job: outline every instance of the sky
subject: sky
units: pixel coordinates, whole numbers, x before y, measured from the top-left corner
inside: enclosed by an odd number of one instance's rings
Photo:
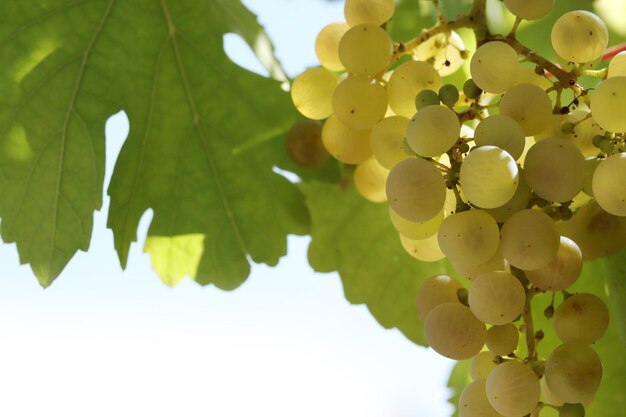
[[[289,253],[275,269],[255,264],[248,280],[234,292],[224,292],[212,286],[202,287],[187,279],[175,288],[166,287],[152,271],[149,258],[141,250],[151,214],[147,212],[139,226],[139,243],[132,245],[127,269],[122,271],[114,251],[111,231],[106,228],[107,195],[103,209],[95,214],[93,238],[88,253],[79,252],[52,286],[43,291],[27,266],[20,266],[14,245],[0,244],[0,416],[20,417],[41,416],[218,416],[222,417],[273,416],[443,417],[451,414],[445,386],[453,362],[408,341],[398,330],[384,330],[363,306],[351,306],[345,299],[338,275],[314,273],[306,262],[307,237],[289,237]],[[243,0],[258,15],[275,44],[277,55],[290,77],[316,63],[312,45],[318,31],[328,22],[342,20],[342,3],[316,0]],[[128,132],[128,120],[120,113],[107,123],[106,190],[117,155]],[[234,35],[225,36],[225,47],[230,58],[244,67],[264,73],[248,48]]]

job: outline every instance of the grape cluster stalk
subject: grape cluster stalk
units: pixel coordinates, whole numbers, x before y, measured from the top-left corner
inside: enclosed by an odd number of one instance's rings
[[[356,189],[368,201],[389,204],[390,219],[406,252],[421,262],[433,262],[447,257],[458,273],[470,280],[469,289],[453,276],[438,275],[427,278],[417,293],[416,309],[424,321],[425,340],[437,353],[455,360],[472,359],[471,382],[461,394],[458,407],[460,417],[509,417],[538,416],[545,407],[557,409],[562,416],[582,417],[602,381],[602,364],[592,345],[604,335],[610,318],[604,302],[594,294],[567,292],[580,275],[584,261],[611,255],[626,247],[626,116],[626,52],[608,53],[609,33],[603,21],[590,11],[578,10],[562,14],[553,26],[550,39],[558,60],[554,63],[522,44],[515,35],[521,21],[542,19],[552,10],[555,0],[503,0],[506,7],[517,18],[509,34],[492,34],[486,25],[485,0],[475,0],[470,13],[447,22],[433,0],[438,21],[407,42],[393,41],[385,27],[394,14],[394,0],[345,0],[345,21],[330,23],[321,30],[314,45],[321,66],[308,69],[294,79],[290,93],[295,106],[308,120],[299,122],[288,135],[288,149],[295,161],[310,167],[322,164],[327,154],[355,169],[351,171]],[[552,292],[553,303],[544,311],[553,328],[534,330],[531,303],[534,294]],[[563,344],[543,355],[536,349],[546,330],[553,331]],[[471,77],[461,86],[446,84],[443,77],[458,71],[467,60]],[[477,45],[468,49],[458,32],[462,28],[472,29]],[[598,83],[593,89],[582,88],[577,79],[582,76],[595,76]],[[596,69],[604,55],[612,57],[607,68]]]

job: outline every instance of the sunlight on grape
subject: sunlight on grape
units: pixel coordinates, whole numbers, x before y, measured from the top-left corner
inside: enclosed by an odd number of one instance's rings
[[[32,148],[28,140],[25,128],[20,124],[14,124],[9,129],[2,143],[2,154],[10,159],[10,160],[22,162],[26,162],[32,159],[34,155]]]
[[[598,14],[604,21],[610,29],[621,35],[626,35],[626,27],[623,21],[623,17],[626,12],[626,3],[622,0],[596,0],[594,5]]]
[[[55,39],[50,36],[45,38],[40,39],[38,43],[29,54],[25,54],[23,59],[15,62],[13,72],[13,78],[18,84],[40,64],[60,47],[60,43]]]

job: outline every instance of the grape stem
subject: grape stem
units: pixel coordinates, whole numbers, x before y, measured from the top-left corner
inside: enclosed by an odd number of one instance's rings
[[[535,336],[532,313],[531,302],[532,298],[537,294],[537,289],[530,285],[525,273],[521,270],[512,266],[511,267],[511,273],[520,280],[525,289],[525,301],[522,313],[523,324],[528,354],[527,355],[527,359],[529,362],[533,362],[537,360],[537,355],[536,346],[537,340]]]
[[[604,52],[601,58],[603,60],[609,60],[615,56],[616,55],[623,51],[626,51],[626,43],[623,43],[616,45],[609,48]]]

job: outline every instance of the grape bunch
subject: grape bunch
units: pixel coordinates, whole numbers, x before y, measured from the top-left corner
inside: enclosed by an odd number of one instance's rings
[[[613,254],[626,247],[626,121],[626,51],[613,56],[607,68],[599,69],[601,61],[607,58],[608,30],[602,19],[590,12],[578,9],[560,16],[552,28],[551,43],[557,57],[556,64],[520,43],[514,35],[521,21],[541,19],[551,11],[555,0],[503,0],[516,19],[510,34],[492,34],[486,25],[485,0],[475,0],[471,12],[448,22],[440,14],[436,25],[406,43],[392,40],[385,27],[394,14],[394,0],[345,0],[345,22],[334,22],[321,29],[314,46],[321,65],[304,71],[293,82],[290,95],[297,110],[308,119],[289,132],[289,149],[297,149],[298,137],[306,135],[308,152],[299,152],[303,165],[314,166],[323,162],[323,150],[342,163],[356,166],[352,173],[355,187],[363,197],[375,203],[388,202],[391,222],[397,230],[404,250],[422,262],[433,262],[447,257],[460,276],[469,279],[469,289],[453,276],[439,275],[427,278],[417,293],[417,309],[424,322],[425,339],[437,353],[455,360],[472,359],[471,382],[462,393],[458,409],[461,417],[537,415],[546,405],[558,409],[562,416],[581,416],[600,385],[603,365],[592,346],[608,328],[609,314],[604,302],[594,294],[567,292],[580,275],[584,261]],[[563,292],[563,302],[550,305],[545,312],[562,344],[543,358],[536,349],[544,330],[533,331],[531,298],[543,292]],[[460,69],[468,60],[470,77],[460,86],[447,83],[444,78]],[[476,45],[471,51],[457,32],[462,28],[473,29]],[[581,76],[595,77],[597,83],[590,89],[578,84]],[[313,163],[302,156],[312,155]]]

